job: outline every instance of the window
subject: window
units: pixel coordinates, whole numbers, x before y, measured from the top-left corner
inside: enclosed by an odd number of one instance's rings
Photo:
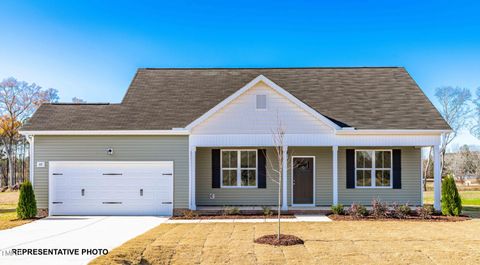
[[[221,169],[221,187],[257,187],[257,150],[222,150],[221,155]]]
[[[392,182],[391,178],[392,174],[392,154],[391,150],[356,150],[355,155],[356,153],[356,168],[355,172],[356,178],[356,187],[367,187],[388,188],[392,188]]]
[[[266,95],[256,95],[256,109],[259,110],[266,110],[267,108],[267,99]]]

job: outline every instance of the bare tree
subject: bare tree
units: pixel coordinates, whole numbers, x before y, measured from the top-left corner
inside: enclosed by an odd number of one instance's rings
[[[8,184],[11,188],[15,183],[15,173],[16,145],[21,137],[18,131],[23,122],[25,122],[42,103],[52,100],[58,100],[57,90],[53,89],[42,90],[42,88],[34,83],[30,84],[23,81],[17,81],[15,78],[11,77],[0,82],[0,111],[2,115],[1,124],[2,131],[0,136],[3,146],[3,148],[8,160],[8,176],[9,182]]]
[[[469,103],[471,99],[471,94],[469,89],[456,87],[441,87],[436,89],[435,95],[437,98],[440,104],[439,112],[450,126],[452,128],[452,132],[445,136],[444,140],[441,147],[441,164],[443,169],[446,148],[456,137],[461,130],[465,129],[468,121],[470,109]]]
[[[470,128],[470,133],[476,137],[480,139],[480,88],[479,86],[476,90],[476,97],[473,101],[474,107],[473,118],[473,122],[471,127]]]

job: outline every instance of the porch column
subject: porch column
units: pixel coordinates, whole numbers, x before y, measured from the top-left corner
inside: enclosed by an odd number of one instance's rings
[[[196,147],[192,146],[190,150],[190,209],[192,210],[196,210]]]
[[[332,146],[333,167],[332,176],[333,174],[333,205],[337,205],[338,203],[338,146]]]
[[[434,166],[433,170],[434,176],[434,208],[437,210],[441,210],[441,173],[440,152],[440,146],[436,145],[433,146]]]
[[[282,163],[283,161],[282,168],[282,209],[283,211],[287,211],[288,209],[287,196],[287,178],[288,160],[288,156],[287,152],[288,150],[288,146],[283,146],[282,151]]]

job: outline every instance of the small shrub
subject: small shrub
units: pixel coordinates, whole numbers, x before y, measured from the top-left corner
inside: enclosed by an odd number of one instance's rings
[[[435,211],[432,205],[425,205],[421,207],[418,207],[416,210],[418,216],[422,219],[431,219]]]
[[[262,206],[263,215],[268,216],[272,216],[273,214],[273,212],[269,206]]]
[[[348,214],[352,217],[356,219],[359,218],[368,216],[368,212],[366,208],[363,205],[355,203],[352,203],[352,204],[348,210]]]
[[[20,219],[28,219],[33,218],[36,216],[37,212],[37,208],[35,196],[32,185],[28,180],[21,185],[19,199],[16,211],[17,213],[17,217]]]
[[[442,214],[452,216],[450,215],[456,216],[460,215],[462,210],[462,205],[461,198],[458,192],[455,182],[454,178],[449,174],[442,182],[442,198],[441,202]]]
[[[222,210],[224,216],[225,215],[236,215],[240,214],[240,211],[238,207],[224,206],[223,211]]]
[[[392,206],[394,216],[400,219],[403,219],[407,217],[411,213],[411,209],[408,203],[401,205],[400,205],[395,202]]]
[[[372,215],[376,218],[382,218],[387,217],[388,211],[388,207],[386,203],[384,202],[382,202],[378,199],[373,199],[372,202]]]
[[[336,204],[338,205],[333,205],[332,204],[331,209],[333,213],[333,214],[340,215],[344,215],[345,213],[344,206],[341,204]]]
[[[200,215],[196,212],[191,210],[185,210],[182,212],[182,216],[187,219],[194,219],[198,217]]]

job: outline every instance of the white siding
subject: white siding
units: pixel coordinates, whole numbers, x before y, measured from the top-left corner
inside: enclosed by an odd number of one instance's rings
[[[328,134],[333,132],[330,126],[319,120],[262,82],[260,82],[224,107],[193,129],[192,134],[199,134],[203,135],[216,134],[271,134],[272,130],[277,127],[280,120],[287,133],[319,134]],[[256,95],[267,95],[267,110],[256,110]]]

